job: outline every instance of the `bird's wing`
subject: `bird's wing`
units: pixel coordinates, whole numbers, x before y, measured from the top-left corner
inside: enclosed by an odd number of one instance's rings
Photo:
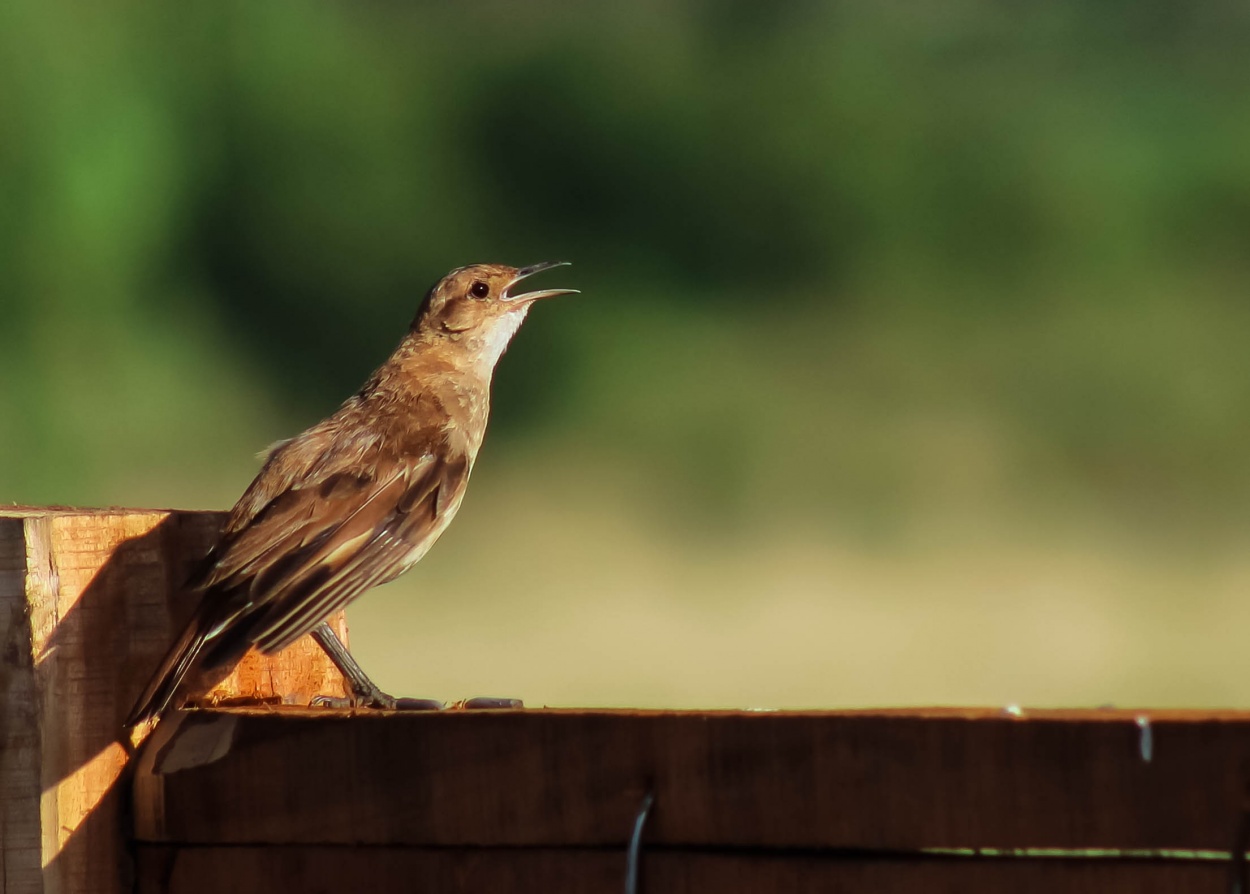
[[[229,532],[214,553],[212,566],[204,576],[205,599],[227,592],[233,609],[221,615],[217,627],[222,639],[213,652],[233,656],[252,644],[268,654],[282,649],[372,586],[395,577],[420,558],[444,528],[457,507],[467,481],[469,464],[464,458],[424,456],[418,462],[381,459],[293,483]]]

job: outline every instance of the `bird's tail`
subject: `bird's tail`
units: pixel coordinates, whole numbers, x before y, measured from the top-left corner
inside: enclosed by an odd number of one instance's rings
[[[158,716],[166,710],[208,639],[213,629],[204,616],[203,602],[178,639],[171,648],[125,721],[125,728],[130,729],[150,718]]]

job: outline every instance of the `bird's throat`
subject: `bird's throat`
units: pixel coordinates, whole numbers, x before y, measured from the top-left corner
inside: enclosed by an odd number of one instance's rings
[[[493,320],[477,332],[465,333],[463,347],[466,352],[465,361],[472,365],[476,374],[485,381],[489,382],[495,367],[522,323],[528,311],[528,306],[522,306]]]

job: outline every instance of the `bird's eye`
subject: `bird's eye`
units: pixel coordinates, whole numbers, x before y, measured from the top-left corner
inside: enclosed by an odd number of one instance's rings
[[[481,281],[475,281],[470,288],[470,294],[475,298],[482,299],[487,297],[490,291],[488,284]]]

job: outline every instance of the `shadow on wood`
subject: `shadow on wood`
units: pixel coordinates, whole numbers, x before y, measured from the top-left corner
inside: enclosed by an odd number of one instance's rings
[[[201,559],[215,538],[224,517],[221,513],[7,508],[0,511],[0,640],[3,644],[3,703],[0,708],[0,810],[5,891],[111,892],[129,890],[122,807],[127,785],[119,783],[129,756],[129,743],[121,741],[123,719],[192,607],[179,590],[193,564]],[[340,676],[308,638],[273,660],[251,655],[213,693],[224,696],[275,697],[306,702],[312,694],[343,694]]]

